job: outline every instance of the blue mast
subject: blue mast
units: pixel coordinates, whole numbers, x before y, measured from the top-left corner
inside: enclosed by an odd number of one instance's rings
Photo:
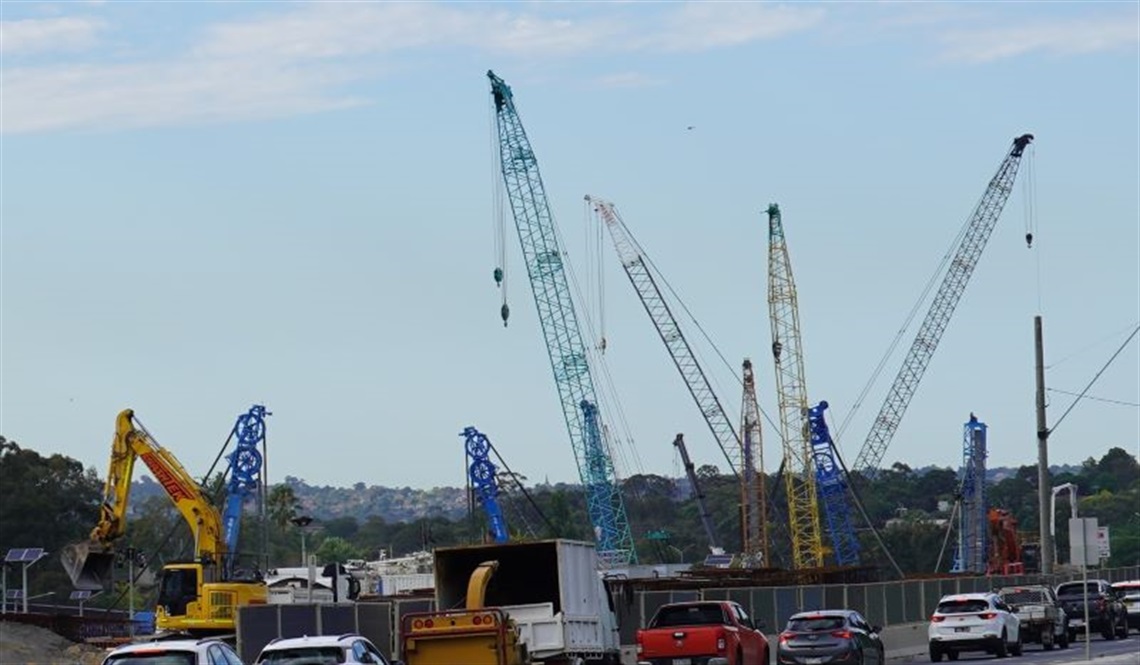
[[[467,426],[461,434],[465,439],[465,447],[468,464],[468,475],[477,497],[487,515],[489,523],[489,532],[495,543],[503,543],[509,541],[509,533],[504,515],[497,501],[498,489],[496,478],[496,468],[489,458],[490,443],[487,437],[472,426]]]
[[[578,321],[573,303],[553,220],[535,156],[515,107],[510,87],[492,72],[488,71],[494,105],[499,142],[499,163],[519,237],[560,401],[581,481],[586,490],[587,510],[594,529],[599,556],[606,565],[636,563],[636,555],[625,509],[612,460],[604,444],[597,398]]]
[[[817,406],[808,409],[808,420],[815,473],[817,492],[823,504],[824,514],[835,556],[838,565],[860,565],[859,544],[852,521],[847,496],[848,487],[846,476],[836,461],[833,442],[824,415],[829,403],[822,400]]]
[[[237,440],[235,450],[226,457],[229,462],[229,477],[227,485],[227,495],[223,513],[223,534],[227,550],[228,564],[232,568],[234,558],[238,550],[242,510],[246,499],[256,493],[261,480],[262,456],[257,446],[265,439],[265,416],[271,415],[263,405],[253,405],[247,413],[239,415],[231,433]]]
[[[951,573],[983,574],[987,573],[988,559],[987,532],[988,528],[985,488],[987,445],[987,425],[979,420],[971,412],[969,420],[963,427],[963,463],[959,478],[959,517],[958,544],[951,569]]]

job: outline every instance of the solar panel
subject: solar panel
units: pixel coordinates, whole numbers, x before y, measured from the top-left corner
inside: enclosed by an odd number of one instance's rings
[[[729,567],[733,560],[733,556],[728,554],[714,555],[716,554],[709,554],[704,561],[704,565],[712,567],[725,568]]]
[[[6,592],[6,598],[10,600],[17,599],[21,599],[23,596],[23,589],[11,589]]]
[[[69,600],[87,600],[98,594],[100,591],[95,591],[84,589],[80,590],[74,590],[70,592]]]
[[[16,548],[8,550],[4,561],[10,563],[27,562],[33,562],[37,560],[44,554],[44,548]]]

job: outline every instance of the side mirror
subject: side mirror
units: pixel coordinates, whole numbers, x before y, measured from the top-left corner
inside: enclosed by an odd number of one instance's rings
[[[1009,605],[1009,610],[1007,610],[1011,613],[1015,613],[1019,611],[1019,607],[1016,605]]]
[[[871,632],[875,633],[877,634],[882,632],[882,627],[877,625],[872,625],[871,628]]]

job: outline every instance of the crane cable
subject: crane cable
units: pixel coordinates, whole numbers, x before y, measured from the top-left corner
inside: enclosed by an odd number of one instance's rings
[[[497,119],[493,99],[488,102],[490,108],[489,115],[489,134],[490,152],[492,164],[491,173],[492,208],[492,234],[494,245],[494,267],[493,276],[497,286],[501,292],[501,302],[500,315],[505,328],[509,318],[509,309],[507,291],[507,262],[504,193],[500,180],[501,169],[497,135]]]

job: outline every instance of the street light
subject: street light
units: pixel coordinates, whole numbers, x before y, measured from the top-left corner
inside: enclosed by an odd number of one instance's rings
[[[307,557],[305,535],[306,528],[313,522],[313,517],[305,515],[300,515],[290,519],[290,521],[300,529],[301,538],[302,567],[307,565]]]

